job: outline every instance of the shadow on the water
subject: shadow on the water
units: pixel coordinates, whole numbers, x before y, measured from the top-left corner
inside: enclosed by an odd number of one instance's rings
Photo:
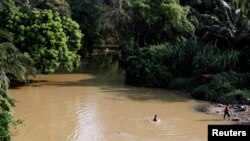
[[[60,87],[98,87],[102,93],[109,94],[113,94],[118,95],[124,98],[128,98],[132,100],[140,101],[155,100],[171,102],[184,102],[189,100],[190,99],[184,96],[180,92],[157,88],[151,88],[137,87],[124,84],[124,79],[122,74],[121,73],[113,74],[104,73],[100,74],[94,73],[84,73],[83,71],[83,75],[86,74],[90,75],[93,77],[74,81],[68,81],[66,80],[62,82],[58,81],[53,81],[44,83],[41,85],[52,85]],[[123,100],[118,98],[116,99],[109,99],[112,100]],[[72,78],[74,74],[65,74],[68,75],[72,75]],[[59,74],[63,77],[64,74]],[[40,85],[35,85],[35,87],[39,86]]]
[[[18,89],[24,86],[26,86],[29,85],[27,86],[31,85],[33,87],[38,87],[43,84],[40,83],[44,83],[49,81],[45,80],[39,80],[31,79],[29,80],[25,83],[26,82],[21,83],[11,84],[9,88],[10,89]]]
[[[190,99],[184,96],[180,92],[163,89],[157,88],[148,88],[131,86],[124,84],[124,82],[119,78],[117,78],[118,76],[106,76],[94,75],[93,74],[94,78],[88,79],[84,79],[76,81],[56,82],[49,82],[44,85],[52,85],[66,87],[94,87],[98,87],[104,93],[109,94],[113,94],[118,95],[122,97],[128,98],[132,100],[140,101],[155,100],[173,102],[184,102],[189,100]],[[113,100],[122,100],[120,99],[110,99]]]
[[[206,122],[213,121],[218,122],[225,121],[222,119],[201,119],[196,121]]]

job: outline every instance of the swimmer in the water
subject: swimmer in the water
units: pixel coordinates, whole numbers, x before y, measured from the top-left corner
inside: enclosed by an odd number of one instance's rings
[[[156,114],[153,120],[155,122],[157,122],[157,116]]]

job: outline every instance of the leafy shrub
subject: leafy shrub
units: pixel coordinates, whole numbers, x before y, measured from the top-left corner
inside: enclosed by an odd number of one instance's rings
[[[231,79],[229,79],[222,74],[217,74],[214,76],[213,77],[210,83],[210,87],[214,90],[218,97],[221,94],[227,93],[235,89],[235,87],[231,85],[232,83],[233,82],[229,80]]]
[[[241,87],[238,88],[245,88],[250,89],[250,73],[245,73],[243,77],[243,82],[242,80],[240,84],[242,84]]]
[[[192,93],[192,97],[200,99],[216,101],[222,101],[224,96],[225,96],[225,93],[228,93],[236,89],[235,88],[235,87],[231,85],[234,82],[232,78],[231,80],[225,76],[227,76],[229,75],[225,73],[226,74],[217,74],[212,77],[212,79],[209,84],[202,85],[194,89]]]
[[[125,67],[126,73],[126,82],[130,84],[142,86],[167,87],[170,82],[172,78],[172,74],[167,66],[164,66],[164,62],[167,52],[167,48],[164,47],[166,46],[161,45],[159,46],[154,46],[147,48],[131,50],[129,50],[130,56],[129,56],[123,60],[122,59],[122,63]]]
[[[139,63],[141,65],[132,65],[126,69],[126,82],[132,84],[142,86],[147,86],[162,87],[166,87],[169,83],[172,77],[172,75],[168,68],[160,65],[155,64],[151,64],[151,62],[145,62],[147,61]],[[135,59],[134,63],[137,62]]]
[[[206,100],[208,100],[212,92],[210,89],[208,84],[203,85],[199,86],[192,91],[191,96],[194,98]]]
[[[226,94],[225,97],[221,98],[221,101],[224,101],[228,103],[239,103],[239,102],[241,103],[250,104],[250,94],[249,90],[243,90],[237,89],[233,91]]]
[[[3,141],[10,141],[9,126],[9,124],[12,120],[11,106],[13,105],[13,101],[7,94],[7,86],[3,83],[5,82],[0,80],[0,140]]]
[[[234,72],[225,72],[223,73],[217,74],[213,76],[211,82],[205,85],[203,85],[198,87],[193,90],[192,95],[194,98],[198,98],[200,99],[216,101],[220,102],[224,102],[224,103],[228,102],[232,103],[230,102],[248,101],[247,100],[249,97],[249,91],[245,90],[241,90],[238,88],[244,88],[246,85],[244,80],[245,76],[246,75],[236,73]]]
[[[230,91],[237,88],[238,89],[247,88],[248,84],[248,76],[249,78],[248,74],[242,74],[234,72],[230,71],[232,72],[225,72],[218,74],[214,75],[212,79],[211,83],[215,89],[217,87],[222,87],[220,86],[225,85],[224,87],[225,87]],[[226,91],[225,91],[226,93],[228,92]]]

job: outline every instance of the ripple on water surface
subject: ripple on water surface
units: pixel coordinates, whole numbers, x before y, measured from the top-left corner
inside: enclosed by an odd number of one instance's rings
[[[161,120],[156,122],[152,121],[152,117],[144,117],[144,118],[124,119],[120,119],[120,123],[122,123],[123,129],[129,132],[125,132],[119,131],[114,135],[119,136],[123,138],[127,137],[132,139],[132,138],[140,140],[152,140],[159,139],[188,140],[189,137],[190,139],[194,141],[200,141],[200,139],[197,139],[194,134],[192,130],[192,123],[187,121],[183,119],[174,118],[172,119],[159,119]],[[183,128],[187,128],[184,131]],[[178,129],[180,128],[181,130]],[[134,131],[132,132],[129,131]]]

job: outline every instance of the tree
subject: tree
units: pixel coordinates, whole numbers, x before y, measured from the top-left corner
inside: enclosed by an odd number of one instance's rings
[[[190,20],[196,25],[197,30],[196,34],[198,38],[202,41],[206,43],[212,43],[216,46],[223,49],[234,48],[240,48],[249,47],[248,43],[250,40],[249,27],[250,29],[249,18],[249,8],[250,4],[248,0],[213,0],[209,1],[205,0],[197,1],[186,0],[184,3],[191,6]]]
[[[70,7],[67,1],[65,0],[30,0],[26,1],[28,0],[22,0],[24,1],[23,3],[29,4],[33,6],[34,7],[45,10],[45,9],[60,13],[60,15],[68,17],[71,17],[71,12]]]
[[[33,10],[32,13],[25,15],[22,20],[25,25],[19,25],[17,31],[16,35],[17,37],[16,44],[20,46],[20,50],[23,52],[28,52],[34,60],[37,68],[41,70],[44,73],[50,73],[54,72],[57,68],[62,67],[66,68],[69,71],[73,70],[78,64],[80,60],[80,56],[77,53],[81,46],[81,41],[82,35],[80,31],[77,23],[68,18],[64,17],[60,17],[58,13],[55,13],[49,10],[45,10],[41,11],[37,10]]]
[[[17,25],[17,24],[16,20],[17,21],[19,17],[17,8],[15,7],[15,3],[11,0],[5,0],[4,2],[0,3],[0,18],[1,20],[0,25],[0,29],[7,29],[11,31],[14,30]]]
[[[121,43],[131,43],[130,46],[134,43],[140,46],[147,46],[153,44],[157,44],[165,42],[180,42],[193,35],[195,29],[193,25],[188,21],[187,16],[188,12],[189,12],[188,8],[183,7],[179,5],[177,1],[173,0],[128,0],[118,1],[114,0],[112,5],[110,6],[114,6],[112,11],[107,11],[106,16],[112,21],[115,26],[117,31],[119,32],[120,38],[119,38]],[[125,41],[121,41],[121,39],[125,39]]]
[[[102,46],[101,29],[101,25],[100,21],[101,13],[99,2],[99,0],[73,0],[69,1],[73,15],[72,13],[72,19],[73,19],[79,23],[80,25],[81,30],[85,33],[84,42],[84,46],[85,46],[87,51],[90,52],[92,52],[94,48],[98,48],[98,47]],[[83,50],[82,52],[84,53],[85,51]]]
[[[196,27],[196,36],[198,40],[206,44],[208,43],[212,44],[217,47],[222,51],[234,49],[240,51],[239,64],[240,62],[239,68],[242,71],[249,71],[250,65],[250,48],[249,44],[250,40],[250,0],[213,0],[209,1],[207,0],[195,1],[187,0],[183,0],[182,3],[186,5],[190,5],[191,8],[189,16],[190,20]]]
[[[12,0],[7,0],[4,4],[4,8],[0,11],[0,15],[4,14],[3,15],[3,22],[1,22],[0,27],[7,29],[13,32],[16,39],[14,44],[18,47],[21,52],[28,52],[35,63],[36,68],[40,70],[43,73],[50,73],[54,72],[57,68],[63,67],[70,71],[74,69],[78,65],[80,61],[80,57],[77,53],[81,46],[82,35],[78,24],[69,18],[59,15],[59,13],[48,10],[31,9],[29,12],[18,11],[14,4]]]

